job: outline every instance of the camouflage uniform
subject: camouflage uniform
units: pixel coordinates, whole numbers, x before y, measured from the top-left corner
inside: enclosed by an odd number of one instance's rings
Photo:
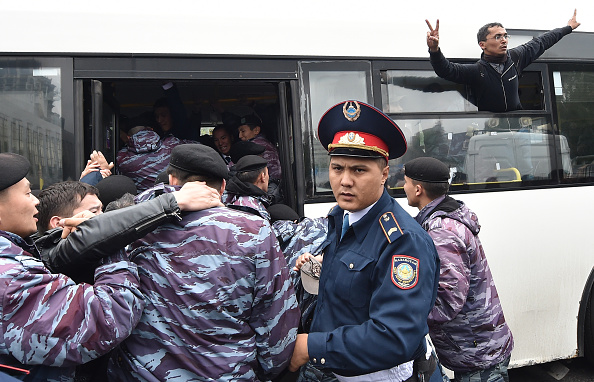
[[[103,264],[95,271],[95,285],[76,284],[67,276],[52,273],[35,257],[37,250],[30,240],[25,240],[12,233],[0,231],[0,290],[2,301],[0,308],[2,335],[0,346],[0,363],[31,370],[31,374],[24,380],[72,382],[75,366],[96,358],[106,353],[127,337],[140,318],[144,304],[142,295],[138,288],[139,284],[136,266],[128,261],[119,253],[103,260]]]
[[[281,180],[282,173],[278,150],[276,148],[271,142],[266,139],[263,135],[259,134],[254,138],[250,141],[265,147],[265,151],[260,155],[267,160],[268,164],[269,175],[271,179],[276,180]]]
[[[435,199],[421,210],[420,215],[425,217],[421,222],[423,227],[433,239],[441,261],[439,287],[436,302],[428,318],[430,333],[440,360],[446,367],[456,372],[461,373],[489,368],[506,360],[510,355],[513,348],[513,336],[506,322],[492,275],[478,235],[480,228],[477,216],[462,203],[446,196]]]
[[[140,271],[141,287],[145,294],[147,306],[137,327],[112,358],[108,374],[115,380],[163,381],[174,380],[256,381],[277,374],[287,366],[293,350],[299,314],[287,267],[269,224],[259,217],[222,207],[184,214],[182,221],[163,225],[150,234],[132,244],[130,255],[132,260],[137,263]],[[150,199],[153,189],[139,195],[139,200]],[[174,187],[161,185],[160,189],[170,192]]]
[[[227,184],[226,190],[222,197],[222,202],[228,207],[257,215],[270,222],[271,218],[270,215],[266,208],[269,204],[268,197],[265,192],[253,184],[246,183],[241,181],[235,177],[232,177]]]
[[[159,173],[165,170],[169,162],[171,151],[175,146],[184,143],[190,143],[181,140],[171,135],[161,139],[157,133],[151,130],[142,130],[131,136],[128,142],[128,146],[120,150],[117,155],[117,161],[119,173],[127,176],[133,179],[137,187],[138,192],[144,191],[153,186]]]
[[[326,217],[317,219],[305,218],[297,223],[292,221],[282,220],[275,221],[272,225],[273,230],[279,242],[286,261],[291,270],[291,274],[301,313],[300,332],[308,332],[316,303],[317,295],[313,295],[305,291],[301,283],[300,273],[292,270],[298,257],[305,253],[310,253],[315,256],[320,254],[321,247],[326,238],[328,230],[328,219]]]
[[[291,268],[295,265],[296,259],[301,255],[305,253],[311,253],[315,255],[321,254],[319,250],[325,239],[328,231],[328,217],[314,219],[304,218],[298,222],[282,220],[277,221],[272,224],[273,230],[280,243],[284,255],[287,263]]]

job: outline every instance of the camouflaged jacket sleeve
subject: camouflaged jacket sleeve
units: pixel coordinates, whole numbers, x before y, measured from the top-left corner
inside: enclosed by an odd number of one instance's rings
[[[51,273],[41,262],[15,245],[5,246],[7,240],[1,240],[0,276],[3,280],[0,289],[2,299],[1,314],[2,341],[0,348],[23,364],[67,367],[85,363],[108,352],[128,336],[138,321],[144,306],[143,297],[138,288],[139,281],[136,266],[128,261],[122,253],[103,260],[105,264],[97,268],[95,285],[77,284],[64,275]]]

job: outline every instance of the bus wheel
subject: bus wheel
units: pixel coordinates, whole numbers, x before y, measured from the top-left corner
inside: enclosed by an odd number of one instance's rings
[[[586,308],[585,321],[585,331],[584,329],[585,336],[584,340],[585,350],[585,356],[590,365],[590,366],[594,368],[594,289],[590,294],[588,301],[588,304]]]

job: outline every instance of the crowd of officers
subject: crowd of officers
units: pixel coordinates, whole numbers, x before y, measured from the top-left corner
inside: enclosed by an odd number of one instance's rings
[[[403,381],[444,380],[427,333],[431,334],[440,362],[456,372],[456,381],[475,374],[506,376],[513,343],[480,242],[476,217],[464,204],[446,196],[449,168],[433,158],[418,158],[405,165],[406,193],[410,204],[421,209],[415,221],[387,192],[388,160],[404,155],[407,143],[397,124],[379,110],[362,102],[344,101],[329,109],[319,122],[318,137],[330,156],[329,179],[337,204],[324,218],[301,218],[286,206],[269,202],[270,162],[256,143],[244,141],[230,167],[222,152],[202,144],[181,142],[171,148],[164,175],[136,195],[138,183],[120,175],[107,176],[111,167],[100,153],[94,151],[82,179],[97,178],[96,186],[72,181],[52,185],[34,197],[26,177],[31,164],[18,154],[0,153],[0,219],[1,371],[22,380],[39,381],[97,380],[120,381],[260,381]],[[304,273],[315,257],[318,274]],[[150,167],[151,160],[145,155],[144,167]],[[316,291],[303,287],[313,281]],[[138,129],[131,137],[152,129]]]

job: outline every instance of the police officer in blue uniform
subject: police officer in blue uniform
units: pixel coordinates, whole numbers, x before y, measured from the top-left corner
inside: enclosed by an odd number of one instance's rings
[[[344,101],[330,108],[321,118],[318,129],[318,138],[330,154],[329,180],[338,205],[329,212],[329,231],[325,244],[317,305],[309,334],[298,334],[290,369],[295,370],[303,365],[313,373],[310,380],[301,373],[301,380],[371,381],[420,381],[413,359],[426,360],[429,356],[425,337],[428,332],[427,317],[435,301],[439,275],[439,259],[431,238],[411,216],[386,192],[385,185],[389,171],[388,160],[402,156],[406,150],[406,141],[402,132],[393,120],[374,107],[358,101]]]

